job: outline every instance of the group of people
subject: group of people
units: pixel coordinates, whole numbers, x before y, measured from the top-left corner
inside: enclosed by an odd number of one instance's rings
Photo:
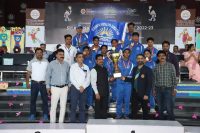
[[[178,46],[175,45],[173,48],[173,53],[178,56],[183,56],[184,59],[180,59],[180,66],[183,67],[187,67],[189,71],[189,79],[194,81],[195,82],[200,83],[200,56],[199,52],[197,52],[194,44],[185,44],[185,48],[180,50],[179,50]]]
[[[116,102],[116,119],[127,119],[131,118],[135,119],[139,118],[137,114],[141,107],[143,114],[143,119],[148,119],[149,105],[150,103],[150,111],[155,113],[155,96],[158,105],[159,119],[165,119],[164,111],[167,111],[167,120],[174,120],[174,114],[173,110],[174,102],[175,90],[179,73],[179,68],[178,61],[175,55],[169,51],[170,45],[169,41],[163,41],[162,46],[162,50],[158,51],[154,46],[154,39],[151,37],[147,38],[147,45],[146,49],[139,41],[139,34],[134,31],[134,23],[129,23],[128,26],[129,31],[126,35],[125,41],[120,44],[119,40],[113,39],[111,42],[112,46],[112,50],[108,50],[108,45],[99,46],[99,37],[95,36],[93,39],[93,44],[90,48],[87,43],[87,35],[81,31],[83,27],[79,25],[77,28],[77,34],[72,39],[72,36],[68,34],[64,36],[65,41],[65,45],[58,45],[56,51],[52,53],[47,52],[45,49],[45,44],[41,44],[41,48],[35,48],[35,56],[29,63],[27,69],[27,75],[26,79],[27,87],[31,89],[30,120],[36,120],[36,101],[39,91],[41,95],[43,103],[43,119],[48,120],[48,95],[51,95],[50,120],[52,123],[56,122],[56,111],[59,100],[60,102],[60,110],[59,121],[60,123],[64,122],[66,107],[66,103],[69,96],[70,102],[70,112],[69,116],[70,122],[77,122],[76,117],[77,112],[79,115],[79,122],[86,122],[86,108],[90,110],[94,109],[96,119],[106,119],[108,116],[108,108],[109,102]],[[112,60],[112,53],[121,53],[117,65]],[[114,77],[115,69],[116,65],[122,77]],[[28,82],[31,76],[31,84]]]

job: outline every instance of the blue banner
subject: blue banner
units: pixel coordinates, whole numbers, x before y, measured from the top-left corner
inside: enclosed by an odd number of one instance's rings
[[[94,18],[91,22],[91,24],[89,34],[89,40],[88,38],[89,44],[93,44],[93,38],[94,36],[98,36],[100,39],[100,45],[106,45],[111,46],[111,40],[114,39],[120,40],[124,40],[126,31],[126,23],[124,22],[119,22],[111,20],[105,20]]]

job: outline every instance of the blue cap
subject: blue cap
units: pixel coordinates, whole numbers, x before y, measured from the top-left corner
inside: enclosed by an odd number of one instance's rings
[[[84,27],[80,24],[77,24],[76,29],[82,28]]]

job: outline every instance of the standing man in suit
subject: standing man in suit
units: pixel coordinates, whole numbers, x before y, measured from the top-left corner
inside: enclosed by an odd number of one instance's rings
[[[136,119],[137,117],[137,113],[139,108],[138,105],[141,104],[143,112],[143,119],[148,119],[148,105],[147,107],[149,97],[148,97],[150,93],[152,86],[153,75],[152,70],[148,67],[144,65],[144,61],[145,59],[143,54],[138,54],[137,57],[137,65],[133,70],[133,74],[132,78],[124,77],[120,78],[126,82],[131,82],[132,84],[132,100],[131,98],[132,112],[133,118]]]
[[[107,117],[108,104],[109,94],[109,89],[108,76],[108,72],[106,68],[103,64],[103,55],[99,54],[97,54],[96,57],[96,65],[91,71],[91,81],[92,87],[94,91],[95,95],[95,118],[98,119],[106,119]]]

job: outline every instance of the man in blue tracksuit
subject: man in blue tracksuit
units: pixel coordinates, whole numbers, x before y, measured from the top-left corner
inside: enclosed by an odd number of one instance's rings
[[[127,32],[125,37],[124,44],[123,48],[125,48],[129,45],[131,44],[132,38],[132,34],[134,33],[134,29],[135,25],[133,22],[128,23],[128,27],[127,25],[128,29],[128,32]]]
[[[153,60],[151,55],[152,55],[150,50],[146,49],[144,52],[144,55],[146,59],[145,61],[145,65],[152,69],[154,69],[154,68],[156,65],[155,61]],[[156,113],[155,108],[155,99],[151,90],[149,101],[150,103],[150,112],[152,113]]]
[[[116,119],[121,119],[123,116],[126,119],[130,118],[129,117],[130,110],[129,105],[130,107],[131,90],[132,88],[131,83],[126,82],[122,80],[120,79],[122,78],[117,78],[117,104],[116,106],[117,110],[116,115]],[[118,63],[119,71],[120,71],[122,76],[125,77],[131,77],[132,75],[132,71],[134,67],[134,66],[130,59],[130,49],[127,49],[123,50],[123,57],[119,59]],[[122,112],[123,105],[124,103],[124,112]]]
[[[150,37],[149,38],[148,37],[146,41],[147,43],[147,48],[146,46],[145,51],[146,49],[150,50],[151,54],[151,58],[155,63],[157,60],[157,56],[158,50],[153,46],[154,44],[154,38]]]
[[[117,42],[120,42],[116,39],[112,39],[111,42],[112,48],[112,52],[115,52],[120,53],[121,51],[122,49],[123,51],[123,46]],[[113,49],[114,47],[114,51]]]
[[[87,46],[88,44],[88,35],[86,33],[82,33],[83,27],[82,25],[78,24],[76,28],[77,33],[73,38],[73,46],[75,46],[79,52],[82,52],[83,51],[83,47]]]
[[[116,82],[112,80],[114,80],[113,75],[114,70],[114,66],[113,62],[107,54],[108,50],[108,46],[106,45],[102,45],[100,49],[101,49],[101,54],[103,55],[104,63],[105,64],[103,64],[105,68],[106,68],[108,72],[108,76],[110,81],[109,83],[111,90],[112,94],[111,101],[112,102],[116,101]]]
[[[123,49],[123,46],[117,42],[120,42],[116,39],[112,39],[111,42],[112,47],[111,52],[112,53],[116,53],[114,52],[119,53],[121,54]],[[116,80],[112,82],[110,86],[111,86],[112,93],[111,102],[116,102],[117,88],[117,84]],[[113,68],[113,72],[114,70],[114,65],[112,66]]]
[[[134,65],[138,65],[137,64],[136,58],[138,54],[143,54],[144,48],[144,46],[140,43],[139,42],[139,33],[135,32],[132,34],[132,39],[131,43],[127,48],[131,49],[131,52],[130,59]]]
[[[91,53],[93,58],[95,59],[96,55],[101,53],[101,50],[99,44],[99,37],[98,36],[94,36],[93,39],[93,45],[91,47]]]
[[[90,52],[90,47],[86,46],[83,48],[83,50],[84,62],[82,62],[88,66],[90,70],[95,66],[95,61]],[[86,90],[87,90],[87,106],[89,111],[92,111],[93,109],[93,90],[91,86],[92,85],[88,86]]]

